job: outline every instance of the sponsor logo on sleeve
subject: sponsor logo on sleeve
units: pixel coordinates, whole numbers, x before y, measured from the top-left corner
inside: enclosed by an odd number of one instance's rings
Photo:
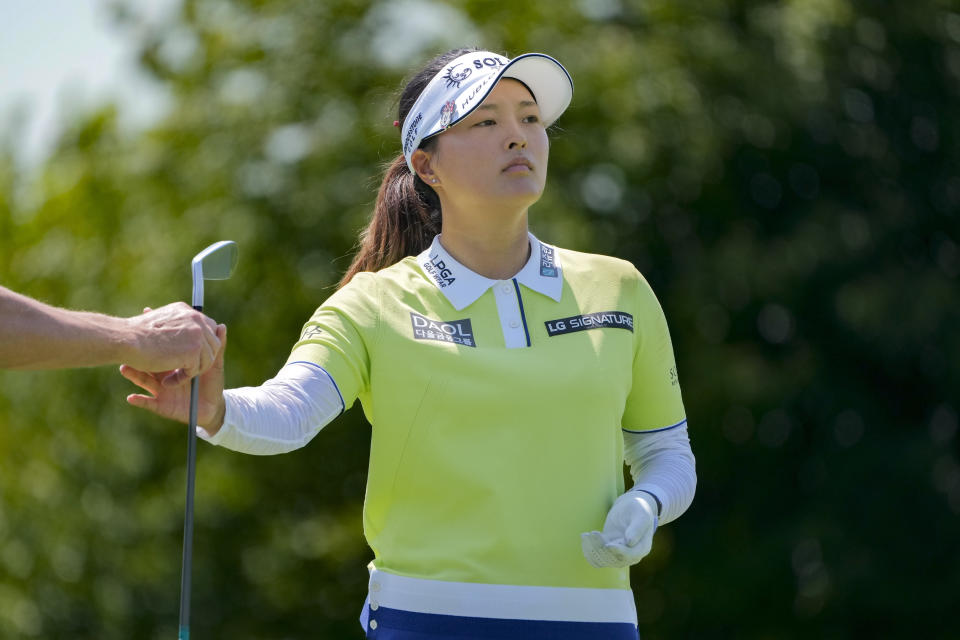
[[[555,259],[555,253],[553,248],[543,244],[540,244],[540,276],[556,278],[558,274]]]
[[[669,368],[669,375],[672,387],[679,384],[678,374],[676,366]]]
[[[309,340],[313,340],[318,338],[325,332],[322,328],[316,325],[312,325],[305,328],[300,338],[301,341]]]
[[[607,311],[558,319],[545,322],[546,329],[550,337],[576,332],[594,329],[611,328],[626,329],[633,333],[634,327],[633,315],[618,311]]]
[[[455,280],[452,270],[448,268],[439,254],[432,254],[429,259],[429,262],[422,264],[425,270],[434,280],[439,288],[444,288],[453,284]]]
[[[476,347],[470,319],[464,319],[453,321],[440,321],[427,318],[414,312],[410,312],[414,340],[432,340],[462,345],[472,347]]]

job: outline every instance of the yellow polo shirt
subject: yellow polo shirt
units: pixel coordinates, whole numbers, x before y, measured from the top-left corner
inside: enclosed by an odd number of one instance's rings
[[[429,250],[375,273],[363,272],[323,303],[306,325],[287,362],[307,361],[325,369],[336,383],[347,409],[358,398],[373,429],[363,528],[378,570],[420,579],[488,584],[630,589],[627,569],[595,569],[582,557],[580,533],[602,528],[607,511],[623,490],[623,428],[636,431],[660,430],[686,420],[669,333],[661,308],[647,282],[631,264],[614,258],[559,249],[539,242],[531,233],[531,259],[513,279],[501,281],[484,278],[461,265],[446,252],[437,236]]]

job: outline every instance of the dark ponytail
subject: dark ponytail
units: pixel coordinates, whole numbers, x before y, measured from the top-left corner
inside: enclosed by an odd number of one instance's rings
[[[439,199],[435,192],[415,174],[411,174],[402,153],[387,166],[377,197],[370,223],[360,234],[360,248],[337,288],[347,284],[357,272],[376,271],[391,265],[408,256],[416,255],[426,249],[441,229],[441,208]],[[402,124],[415,102],[432,78],[436,75],[451,61],[460,56],[478,49],[461,48],[449,51],[434,58],[406,84],[400,98],[398,108],[398,121]],[[420,148],[429,149],[436,143],[435,137],[421,143]]]

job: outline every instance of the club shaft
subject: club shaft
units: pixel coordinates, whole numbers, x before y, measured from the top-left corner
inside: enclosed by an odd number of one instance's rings
[[[194,377],[191,381],[191,389],[189,414],[186,492],[180,598],[179,632],[178,640],[189,640],[189,629],[191,594],[192,554],[196,456],[196,436],[199,383],[199,377]],[[194,305],[195,309],[202,312],[202,304]]]

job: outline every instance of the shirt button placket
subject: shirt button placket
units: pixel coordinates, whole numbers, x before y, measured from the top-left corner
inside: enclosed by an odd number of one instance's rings
[[[377,581],[371,581],[370,586],[370,590],[371,594],[377,593],[381,591],[381,584]],[[369,603],[369,609],[376,612],[379,608],[379,603],[372,596]],[[371,630],[376,630],[378,626],[378,622],[374,619],[370,619],[369,626]]]

